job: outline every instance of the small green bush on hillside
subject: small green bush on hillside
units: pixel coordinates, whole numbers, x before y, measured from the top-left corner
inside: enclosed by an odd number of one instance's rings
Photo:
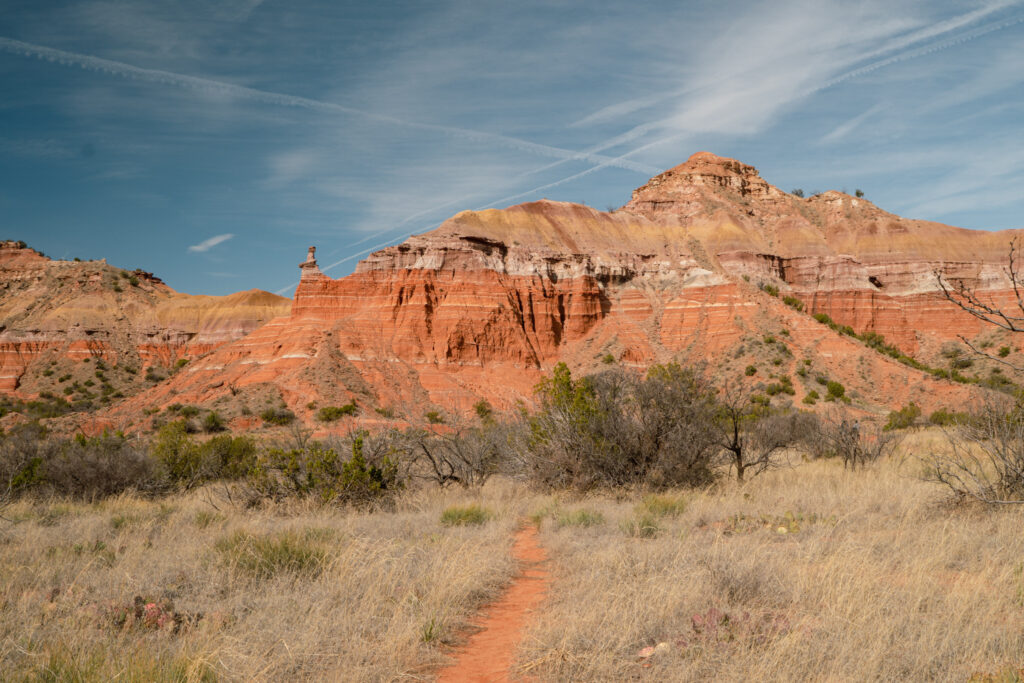
[[[317,415],[317,419],[322,422],[332,422],[346,416],[353,416],[357,414],[358,409],[354,401],[341,406],[327,406],[320,409]]]

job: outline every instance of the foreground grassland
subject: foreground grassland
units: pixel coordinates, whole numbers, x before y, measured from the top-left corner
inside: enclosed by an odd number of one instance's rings
[[[79,681],[335,680],[374,681],[400,678],[419,679],[445,660],[441,645],[465,627],[467,616],[499,592],[515,570],[509,551],[512,532],[522,511],[506,490],[489,490],[494,514],[485,524],[441,525],[442,510],[468,499],[458,494],[407,495],[393,513],[359,514],[321,508],[248,511],[219,504],[219,512],[206,501],[210,491],[156,502],[123,496],[94,505],[54,502],[8,506],[0,531],[0,679]]]
[[[522,675],[541,680],[1011,680],[1024,663],[1024,510],[949,506],[942,488],[919,481],[920,465],[908,454],[937,446],[932,434],[920,433],[906,440],[901,456],[852,472],[830,459],[769,471],[745,483],[649,496],[641,492],[587,496],[543,495],[506,481],[492,481],[481,490],[428,490],[404,493],[393,510],[364,513],[313,507],[244,508],[230,504],[213,488],[153,501],[127,496],[92,504],[26,500],[5,508],[0,526],[0,670],[5,680],[431,680],[477,608],[498,594],[516,570],[508,554],[513,530],[523,518],[539,523],[551,579],[547,598],[521,642],[518,665]]]

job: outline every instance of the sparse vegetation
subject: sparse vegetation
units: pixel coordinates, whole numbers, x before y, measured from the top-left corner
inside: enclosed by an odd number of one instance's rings
[[[804,303],[799,299],[795,297],[787,295],[782,298],[783,302],[795,310],[803,312],[804,307]]]
[[[845,387],[839,381],[829,380],[826,384],[827,393],[825,399],[827,401],[832,401],[845,398]]]
[[[887,422],[884,428],[888,430],[905,429],[913,426],[922,414],[920,407],[913,403],[911,403],[897,411],[893,411],[889,413]]]
[[[231,435],[192,436],[186,422],[220,415],[206,407],[171,404],[153,441],[116,435],[60,441],[29,425],[0,437],[0,472],[4,477],[0,595],[11,596],[0,613],[0,628],[33,647],[0,649],[0,667],[18,678],[42,678],[55,660],[76,675],[113,678],[131,669],[162,677],[171,665],[212,677],[385,679],[438,664],[468,618],[514,571],[506,550],[512,528],[532,509],[551,557],[553,584],[518,654],[521,668],[540,680],[590,680],[777,677],[927,678],[937,657],[946,672],[996,671],[1021,651],[1008,596],[1020,586],[1012,567],[1024,549],[1019,533],[1024,486],[1012,476],[1021,448],[1016,403],[993,405],[992,420],[937,411],[929,417],[962,440],[945,452],[938,429],[903,431],[922,416],[913,403],[889,416],[889,427],[844,413],[845,387],[824,375],[815,375],[832,402],[819,417],[781,407],[792,381],[786,375],[766,377],[758,395],[747,379],[717,387],[696,369],[667,364],[642,375],[616,366],[590,377],[574,377],[563,365],[538,386],[538,408],[508,417],[483,404],[442,428],[391,429],[318,443],[295,426],[264,444]],[[1003,511],[934,505],[946,488],[963,502],[999,503]],[[946,592],[934,589],[942,570],[956,572]],[[905,650],[930,645],[926,660]],[[922,463],[926,477],[944,486],[913,479]],[[309,649],[282,646],[300,637]],[[807,654],[828,650],[828,661]]]
[[[280,407],[278,408],[269,408],[261,412],[260,417],[265,424],[277,426],[285,426],[293,422],[296,419],[294,413],[286,408]]]
[[[332,422],[347,416],[353,416],[357,414],[358,408],[353,401],[341,406],[326,406],[320,409],[317,414],[317,420],[321,422]]]
[[[447,507],[441,514],[441,523],[447,526],[455,526],[478,525],[483,524],[493,518],[493,512],[475,503],[467,505]]]

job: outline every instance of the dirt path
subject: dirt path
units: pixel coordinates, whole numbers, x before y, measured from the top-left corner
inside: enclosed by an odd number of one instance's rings
[[[500,599],[485,609],[484,616],[475,624],[481,628],[457,654],[456,663],[438,672],[441,683],[471,683],[508,681],[516,647],[529,617],[542,600],[548,581],[548,573],[544,565],[546,554],[537,539],[537,527],[529,525],[517,532],[513,547],[513,554],[523,568]]]

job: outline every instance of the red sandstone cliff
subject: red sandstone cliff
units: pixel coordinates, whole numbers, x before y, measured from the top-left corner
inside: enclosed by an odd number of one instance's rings
[[[784,375],[795,380],[794,401],[819,388],[817,377],[837,378],[862,406],[888,409],[914,401],[928,409],[968,402],[979,389],[938,379],[900,363],[814,320],[809,313],[826,313],[843,326],[880,333],[907,353],[939,363],[941,346],[961,334],[1001,344],[1005,341],[938,296],[935,271],[943,271],[1004,302],[1009,286],[1002,268],[1012,234],[973,231],[892,216],[866,201],[833,191],[803,200],[766,183],[751,166],[701,152],[638,189],[629,204],[611,214],[568,203],[540,201],[498,210],[459,213],[434,230],[369,256],[346,278],[323,276],[310,253],[288,318],[277,320],[216,351],[140,397],[142,404],[158,408],[171,402],[205,404],[246,412],[280,400],[308,421],[317,407],[354,400],[365,410],[398,406],[421,411],[432,405],[458,413],[483,398],[505,409],[531,397],[531,388],[556,362],[565,361],[576,371],[590,371],[609,361],[639,366],[676,359],[708,361],[717,375],[739,376],[749,364],[757,371],[745,381],[769,383]],[[805,302],[809,310],[797,311],[758,288],[765,283]]]
[[[150,273],[122,271],[101,261],[54,261],[17,242],[0,242],[0,392],[29,396],[48,391],[55,395],[106,403],[144,388],[173,371],[178,360],[193,358],[245,335],[269,319],[288,313],[290,300],[257,290],[220,297],[178,294]],[[96,360],[108,368],[96,370]],[[101,395],[100,385],[112,387]]]

